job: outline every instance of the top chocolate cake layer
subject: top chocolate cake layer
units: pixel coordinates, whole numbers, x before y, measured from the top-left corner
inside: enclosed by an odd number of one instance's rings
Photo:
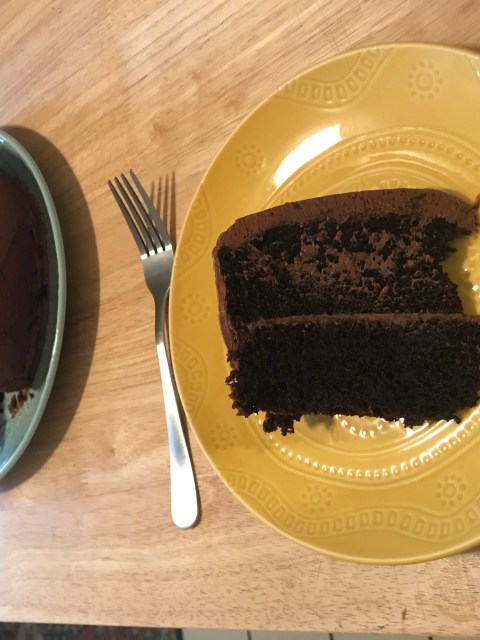
[[[349,193],[290,203],[241,218],[220,235],[214,250],[214,264],[219,304],[220,323],[226,344],[231,347],[233,335],[248,323],[264,318],[275,318],[310,314],[373,313],[458,313],[463,310],[456,286],[442,269],[441,263],[452,250],[448,244],[456,236],[473,232],[476,221],[476,208],[447,193],[435,190],[399,189]]]

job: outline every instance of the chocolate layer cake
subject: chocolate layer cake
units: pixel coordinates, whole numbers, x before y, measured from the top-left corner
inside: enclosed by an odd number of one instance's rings
[[[361,313],[457,313],[463,310],[455,285],[443,270],[441,264],[451,250],[448,243],[457,236],[473,232],[475,225],[475,208],[446,193],[433,190],[399,189],[341,194],[286,204],[239,219],[219,237],[214,252],[214,261],[222,332],[228,347],[232,337],[244,324],[263,318],[274,318],[310,314]]]
[[[0,174],[0,392],[15,391],[30,385],[42,340],[45,326],[47,310],[47,262],[43,230],[39,212],[33,199],[18,181]]]
[[[426,420],[455,419],[457,410],[476,405],[480,385],[480,317],[457,314],[362,314],[291,317],[252,323],[237,349],[230,352],[229,358],[232,370],[229,380],[232,390],[233,406],[243,415],[266,411],[265,430],[279,426],[286,431],[290,430],[294,420],[307,413],[379,416],[389,420],[404,418],[406,425],[419,425]]]
[[[266,410],[265,430],[290,431],[294,419],[306,413],[373,415],[390,419],[402,417],[410,424],[453,416],[462,408],[475,405],[480,381],[480,332],[477,318],[464,317],[457,288],[442,268],[442,263],[452,250],[449,243],[458,236],[473,232],[476,222],[476,208],[447,193],[435,190],[398,189],[343,194],[290,203],[241,218],[220,236],[213,253],[221,327],[233,371],[228,380],[235,409],[243,415]]]

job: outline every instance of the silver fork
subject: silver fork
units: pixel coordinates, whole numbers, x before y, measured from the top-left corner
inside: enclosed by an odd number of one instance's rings
[[[141,256],[146,284],[154,299],[155,305],[155,335],[163,389],[170,458],[171,488],[171,511],[173,521],[177,527],[184,529],[194,526],[199,514],[197,490],[192,463],[179,411],[166,345],[165,329],[167,298],[171,279],[174,253],[171,241],[166,229],[147,194],[135,174],[130,170],[130,176],[137,190],[136,192],[125,175],[121,174],[122,182],[116,177],[108,184],[137,244]],[[167,175],[163,197],[163,218],[167,219],[166,214],[173,211],[175,199],[174,175],[170,185]]]

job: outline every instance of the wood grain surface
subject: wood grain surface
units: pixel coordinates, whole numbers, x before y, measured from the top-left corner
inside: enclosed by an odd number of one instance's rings
[[[476,551],[423,565],[396,568],[360,566],[324,558],[283,538],[256,519],[225,489],[193,440],[193,448],[203,506],[203,518],[196,530],[176,531],[169,517],[167,448],[160,381],[153,339],[153,310],[135,246],[106,186],[107,179],[132,166],[149,187],[166,171],[177,170],[178,231],[200,179],[227,137],[258,102],[294,75],[325,58],[354,47],[386,41],[430,41],[475,48],[480,44],[480,7],[476,0],[291,0],[81,0],[0,0],[0,125],[25,144],[43,170],[56,201],[67,249],[69,294],[66,334],[58,377],[47,413],[27,453],[0,486],[0,620],[230,628],[389,632],[432,635],[480,635],[480,556]]]

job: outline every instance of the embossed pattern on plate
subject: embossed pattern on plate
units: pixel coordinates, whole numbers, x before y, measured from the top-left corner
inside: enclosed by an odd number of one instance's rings
[[[480,467],[480,408],[463,411],[461,423],[441,421],[411,429],[375,418],[305,416],[292,436],[262,433],[258,417],[240,418],[233,412],[224,379],[227,373],[225,350],[218,325],[211,253],[218,235],[238,217],[286,201],[351,190],[404,187],[432,187],[446,189],[472,200],[480,193],[480,55],[436,45],[385,45],[349,53],[319,65],[284,85],[254,111],[226,143],[208,171],[194,199],[180,239],[172,283],[170,314],[172,351],[179,388],[190,422],[208,458],[226,484],[247,507],[283,534],[314,549],[341,558],[374,563],[408,563],[440,557],[472,546],[480,542]],[[446,268],[458,285],[467,313],[480,313],[480,238],[476,235],[457,242],[457,252],[446,262]]]

